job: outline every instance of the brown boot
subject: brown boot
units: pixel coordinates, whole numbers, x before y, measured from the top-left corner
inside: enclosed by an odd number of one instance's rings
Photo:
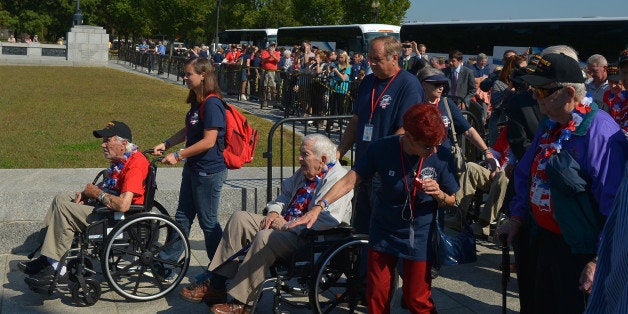
[[[210,288],[209,281],[203,281],[205,282],[192,284],[188,286],[183,288],[180,293],[180,296],[184,299],[188,301],[197,303],[200,302],[207,293],[208,289]]]

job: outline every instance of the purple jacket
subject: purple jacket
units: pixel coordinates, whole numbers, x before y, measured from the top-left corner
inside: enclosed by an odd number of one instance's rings
[[[599,205],[599,210],[603,215],[607,216],[611,210],[617,190],[622,178],[622,170],[626,159],[625,155],[627,143],[625,138],[621,133],[619,127],[609,114],[599,109],[595,103],[591,104],[592,111],[588,113],[583,122],[575,131],[570,139],[563,146],[579,164],[582,170],[587,174],[590,181],[593,196]],[[542,121],[533,141],[516,167],[514,179],[515,195],[510,203],[511,214],[525,221],[530,213],[529,200],[531,166],[538,147],[540,137],[546,130],[545,121]],[[552,206],[561,206],[560,202],[556,202]]]

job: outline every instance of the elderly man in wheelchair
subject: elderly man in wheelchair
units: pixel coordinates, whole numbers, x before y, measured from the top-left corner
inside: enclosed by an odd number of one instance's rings
[[[336,159],[336,147],[328,138],[320,134],[310,134],[304,138],[301,146],[299,159],[301,166],[291,177],[283,181],[281,194],[273,201],[267,204],[267,216],[241,211],[233,214],[226,225],[220,244],[209,266],[212,279],[184,288],[181,292],[182,298],[194,302],[205,301],[214,313],[244,313],[249,302],[254,300],[269,268],[278,261],[287,259],[304,244],[303,237],[298,236],[304,232],[305,227],[289,228],[295,220],[304,218],[320,199],[336,181],[343,177],[347,172]],[[351,215],[351,192],[338,202],[324,209],[312,229],[317,230],[324,230],[336,227],[342,222],[348,222]],[[249,243],[250,247],[240,264],[233,261],[233,255]],[[230,287],[226,289],[227,278],[232,278]],[[227,303],[227,293],[233,298]]]
[[[31,286],[43,286],[50,285],[58,269],[63,276],[66,271],[59,262],[64,254],[71,248],[75,233],[87,228],[94,207],[103,205],[112,210],[120,212],[125,212],[129,209],[131,204],[143,204],[145,188],[142,183],[147,175],[149,163],[146,158],[131,141],[132,135],[130,128],[122,122],[112,120],[104,129],[93,131],[93,135],[98,138],[103,138],[101,146],[105,157],[111,161],[109,176],[100,187],[89,182],[82,192],[77,192],[74,196],[63,194],[59,194],[54,198],[45,218],[46,233],[39,258],[31,261],[23,261],[18,264],[19,268],[26,274],[25,281]]]

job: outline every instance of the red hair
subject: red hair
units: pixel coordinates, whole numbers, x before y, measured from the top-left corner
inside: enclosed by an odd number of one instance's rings
[[[413,139],[423,142],[424,144],[432,146],[440,144],[444,139],[446,135],[445,128],[440,111],[436,106],[426,103],[420,103],[409,108],[403,116],[403,127],[407,133],[409,133]]]

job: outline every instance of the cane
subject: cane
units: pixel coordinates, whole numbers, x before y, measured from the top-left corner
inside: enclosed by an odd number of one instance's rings
[[[510,279],[510,262],[509,247],[507,242],[508,234],[500,234],[499,239],[500,239],[500,243],[502,247],[502,278],[501,282],[502,286],[502,313],[504,314],[507,312],[506,299],[507,295],[508,283]]]

